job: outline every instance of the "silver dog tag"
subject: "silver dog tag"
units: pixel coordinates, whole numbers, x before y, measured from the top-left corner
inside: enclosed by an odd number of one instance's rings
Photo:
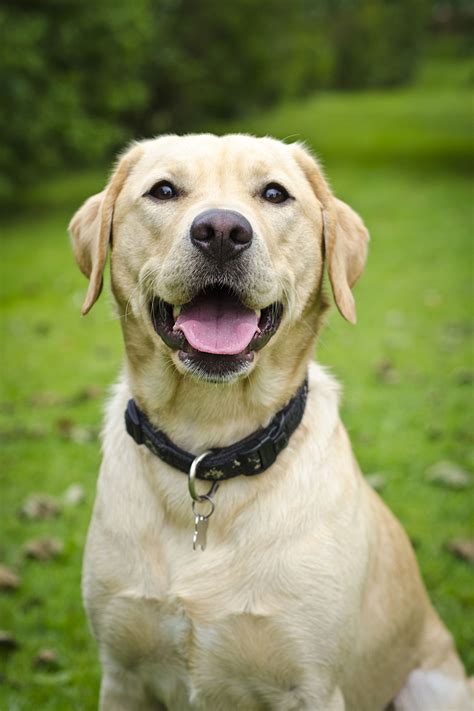
[[[199,514],[195,514],[195,527],[193,537],[193,550],[196,550],[199,545],[201,550],[205,550],[207,542],[207,532],[209,516],[205,517]]]

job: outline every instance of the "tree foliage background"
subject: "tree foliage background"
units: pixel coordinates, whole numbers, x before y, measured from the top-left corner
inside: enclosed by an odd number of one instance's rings
[[[410,81],[416,68],[426,28],[436,12],[458,17],[469,15],[469,3],[462,0],[440,3],[424,0],[275,0],[263,4],[260,0],[141,0],[119,3],[108,0],[17,0],[4,3],[0,10],[0,83],[4,110],[0,113],[0,200],[8,199],[19,185],[38,180],[39,173],[107,159],[115,149],[131,138],[169,131],[197,131],[217,126],[218,122],[262,109],[273,103],[332,87],[356,88],[395,85]]]

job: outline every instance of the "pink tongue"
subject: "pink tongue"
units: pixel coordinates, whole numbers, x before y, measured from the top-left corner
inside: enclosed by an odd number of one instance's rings
[[[257,314],[244,306],[231,297],[224,295],[204,295],[190,304],[185,306],[177,319],[173,330],[181,330],[192,347],[199,351],[213,354],[232,355],[241,353],[249,344],[256,332],[259,332]]]

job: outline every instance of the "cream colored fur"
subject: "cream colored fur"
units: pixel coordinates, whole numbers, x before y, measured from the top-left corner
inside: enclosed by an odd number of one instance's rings
[[[108,405],[103,437],[103,460],[84,562],[83,593],[89,619],[99,646],[104,671],[100,701],[102,711],[161,709],[240,710],[289,709],[379,711],[394,700],[396,710],[472,709],[472,698],[450,636],[428,601],[411,547],[401,527],[361,476],[338,412],[338,386],[329,374],[311,361],[317,332],[327,305],[322,294],[323,265],[326,261],[336,304],[346,318],[355,322],[355,306],[351,288],[364,267],[368,235],[360,219],[349,207],[334,198],[316,162],[302,146],[239,135],[225,136],[169,136],[136,144],[123,157],[104,192],[85,203],[70,224],[78,265],[91,280],[84,313],[99,296],[108,244],[111,239],[111,281],[124,336],[126,355],[124,372]],[[154,332],[147,305],[154,294],[177,306],[187,302],[201,277],[188,232],[194,216],[211,207],[236,209],[249,220],[255,233],[243,281],[248,307],[260,309],[277,300],[284,304],[284,318],[274,338],[257,354],[250,374],[227,384],[211,384],[195,378]],[[124,410],[130,396],[175,443],[197,454],[208,448],[229,445],[267,423],[294,393],[309,369],[310,389],[303,421],[274,465],[258,478],[239,477],[222,483],[215,497],[216,509],[210,523],[206,551],[192,551],[193,516],[185,477],[136,444],[124,430]],[[182,188],[181,198],[159,204],[143,196],[160,179],[171,180]],[[267,204],[259,197],[266,182],[281,182],[296,199],[285,205]]]

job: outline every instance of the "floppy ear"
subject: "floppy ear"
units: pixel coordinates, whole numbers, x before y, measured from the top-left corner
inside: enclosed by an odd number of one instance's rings
[[[316,160],[303,148],[298,143],[295,147],[295,158],[302,169],[322,207],[324,247],[328,273],[336,305],[343,317],[352,323],[356,323],[356,311],[354,298],[351,290],[362,273],[366,259],[369,238],[369,234],[360,217],[346,204],[333,195]]]
[[[74,215],[68,227],[76,260],[82,272],[89,280],[89,286],[82,309],[82,315],[87,314],[98,298],[102,290],[103,278],[109,243],[112,237],[112,223],[115,203],[133,164],[138,160],[139,152],[135,147],[121,159],[106,188],[101,192],[89,198]]]

